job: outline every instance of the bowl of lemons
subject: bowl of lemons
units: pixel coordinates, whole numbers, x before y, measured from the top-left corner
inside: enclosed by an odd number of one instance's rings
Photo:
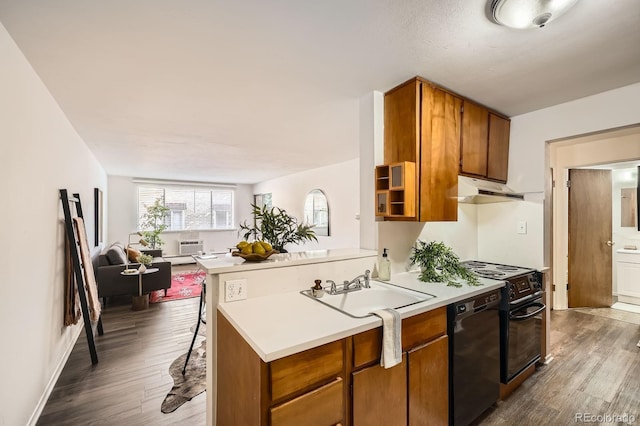
[[[274,253],[280,253],[276,250],[274,250],[270,244],[264,241],[256,241],[252,242],[242,241],[236,245],[237,251],[233,251],[231,255],[240,257],[251,262],[258,262],[266,260]]]

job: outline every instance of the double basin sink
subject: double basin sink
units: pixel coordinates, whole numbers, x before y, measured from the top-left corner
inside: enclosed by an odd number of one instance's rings
[[[361,288],[357,290],[343,293],[333,294],[326,292],[320,297],[313,296],[311,290],[304,290],[300,293],[312,299],[329,307],[337,310],[346,315],[356,318],[364,318],[373,315],[372,312],[381,309],[389,308],[398,309],[422,302],[437,297],[430,294],[416,291],[397,286],[392,284],[371,280],[369,284],[370,288]]]

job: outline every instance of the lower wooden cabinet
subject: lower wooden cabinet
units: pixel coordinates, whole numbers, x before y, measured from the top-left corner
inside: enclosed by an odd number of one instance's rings
[[[379,365],[367,367],[352,374],[352,402],[353,426],[383,425],[388,426],[407,426],[407,392],[406,353],[401,363],[391,368],[386,369]]]
[[[446,332],[446,308],[444,307],[402,320],[402,348],[404,352],[402,363],[390,369],[385,369],[379,365],[382,336],[381,328],[367,331],[353,336],[353,368],[358,371],[352,372],[352,385],[353,425],[447,425],[449,416],[448,339]]]
[[[409,351],[408,358],[408,425],[414,426],[423,425],[448,425],[449,409],[448,382],[448,336],[444,335],[433,341]]]
[[[339,424],[342,422],[344,411],[343,402],[344,398],[343,385],[343,380],[339,378],[330,383],[270,409],[270,424],[273,426],[323,426]]]
[[[275,426],[298,425],[330,426],[338,424],[345,424],[347,395],[345,358],[346,338],[336,341],[267,363],[262,360],[223,315],[218,311],[217,323],[218,355],[217,365],[218,381],[216,425],[271,425]]]
[[[387,370],[379,365],[382,335],[381,327],[339,340],[267,363],[262,360],[223,315],[218,312],[218,360],[217,425],[243,424],[280,426],[383,425],[446,425],[448,421],[448,346],[446,332],[446,309],[441,308],[404,319],[402,323],[403,362]]]

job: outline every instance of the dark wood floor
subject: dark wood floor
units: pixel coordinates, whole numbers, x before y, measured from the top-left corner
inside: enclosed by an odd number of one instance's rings
[[[204,392],[169,415],[161,413],[160,405],[173,384],[167,370],[172,361],[187,350],[192,335],[189,329],[196,322],[198,298],[152,305],[148,311],[132,312],[128,305],[110,306],[103,311],[105,335],[97,339],[100,362],[92,368],[84,336],[80,338],[50,398],[38,423],[42,425],[205,425],[206,396]],[[576,413],[589,413],[593,415],[635,415],[635,424],[640,424],[640,349],[635,345],[640,339],[640,315],[599,310],[595,311],[568,310],[552,312],[551,348],[554,359],[549,365],[542,367],[505,401],[497,404],[479,424],[486,425],[574,425]]]
[[[588,413],[592,415],[632,415],[636,420],[630,424],[640,424],[640,348],[636,345],[640,339],[640,314],[629,313],[607,309],[592,310],[568,310],[552,312],[551,351],[554,358],[550,364],[542,367],[508,398],[497,406],[480,424],[485,425],[567,425],[576,424],[576,413]],[[628,424],[622,421],[596,422],[589,424]]]
[[[99,363],[92,367],[84,331],[78,340],[39,420],[37,425],[204,425],[206,421],[206,393],[202,393],[172,413],[164,414],[160,411],[161,403],[174,384],[168,371],[170,364],[188,350],[193,335],[189,328],[196,324],[199,298],[187,299],[149,305],[149,310],[133,312],[129,300],[117,300],[103,310],[104,335],[96,338]],[[196,346],[203,338],[197,337]]]

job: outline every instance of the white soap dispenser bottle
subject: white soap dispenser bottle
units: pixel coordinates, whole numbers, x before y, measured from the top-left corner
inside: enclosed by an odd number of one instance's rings
[[[390,267],[391,269],[390,261],[387,254],[387,250],[385,247],[383,250],[382,258],[379,264],[378,279],[384,281],[390,280]]]

